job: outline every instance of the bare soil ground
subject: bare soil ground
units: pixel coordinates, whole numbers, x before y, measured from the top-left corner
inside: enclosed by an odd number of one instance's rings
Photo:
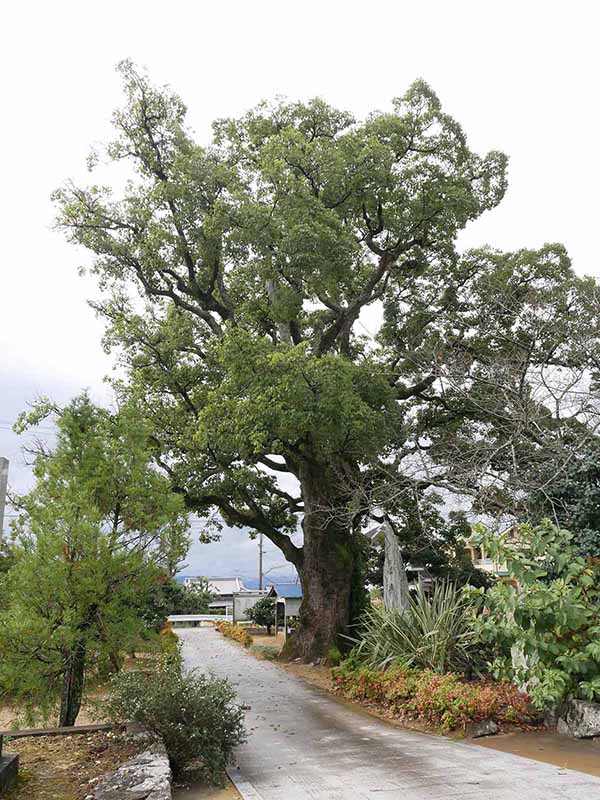
[[[277,664],[288,672],[293,674],[311,684],[327,691],[332,691],[332,683],[331,668],[326,666],[305,664],[293,662],[277,662]]]
[[[503,752],[511,753],[558,766],[563,768],[576,770],[590,774],[600,776],[600,740],[578,740],[550,731],[524,732],[520,731],[512,731],[492,737],[487,737],[476,740],[476,744]]]
[[[31,726],[21,717],[19,709],[8,705],[0,705],[0,730],[15,729],[15,726],[19,728],[36,727],[50,727],[57,724],[57,720],[53,717],[46,723],[42,723]],[[104,722],[105,720],[101,718],[92,698],[89,701],[83,704],[77,719],[76,725],[86,725]]]
[[[100,777],[115,770],[127,760],[145,749],[147,742],[135,740],[119,732],[99,732],[86,735],[39,737],[14,740],[5,744],[5,752],[20,753],[19,784],[6,795],[6,800],[82,800],[92,794],[96,783]]]
[[[252,637],[255,645],[262,645],[282,648],[285,642],[285,637],[283,632],[279,631],[277,635],[267,635],[265,629],[256,628],[258,629],[249,628],[248,631]]]
[[[216,787],[210,787],[200,784],[195,784],[183,787],[173,787],[173,800],[241,800],[241,796],[233,784],[228,781],[226,786],[222,788]]]
[[[0,730],[35,727],[51,727],[58,724],[58,712],[47,720],[36,720],[35,724],[31,724],[24,717],[21,709],[15,706],[0,703]],[[98,683],[90,689],[86,690],[82,706],[76,721],[76,725],[86,725],[105,722],[98,707],[98,702],[106,692],[106,684]],[[123,666],[124,670],[137,669],[143,669],[152,664],[156,659],[156,652],[140,652],[133,658],[129,657],[125,659]]]

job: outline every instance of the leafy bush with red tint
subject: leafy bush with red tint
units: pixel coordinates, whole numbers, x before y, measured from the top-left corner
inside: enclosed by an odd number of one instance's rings
[[[345,662],[333,671],[333,682],[337,693],[349,699],[381,707],[400,717],[423,720],[445,731],[460,729],[470,722],[490,718],[498,722],[527,724],[534,721],[535,713],[530,705],[528,697],[511,684],[485,681],[466,681],[453,673],[439,674],[429,670],[420,671],[400,666],[394,666],[384,671],[371,670],[353,663]]]

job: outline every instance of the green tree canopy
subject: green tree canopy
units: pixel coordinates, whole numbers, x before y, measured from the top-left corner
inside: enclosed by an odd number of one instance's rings
[[[592,440],[581,452],[574,454],[566,468],[553,475],[544,485],[537,488],[528,499],[526,515],[529,519],[537,520],[547,517],[553,520],[558,526],[566,528],[571,532],[573,539],[572,543],[581,555],[600,559],[600,449],[596,440]]]
[[[155,628],[159,628],[171,614],[210,614],[210,603],[214,598],[206,579],[196,580],[190,589],[165,574],[156,583],[149,596],[144,598],[140,606],[140,614],[149,625]]]
[[[593,410],[574,389],[590,370],[596,380],[598,325],[596,283],[576,277],[561,244],[506,253],[488,247],[461,253],[455,244],[458,231],[500,202],[506,189],[506,156],[495,151],[481,157],[469,147],[464,132],[425,83],[419,80],[387,110],[360,121],[318,99],[261,105],[240,118],[216,121],[211,145],[199,146],[185,124],[185,104],[169,88],[156,88],[127,61],[120,66],[127,101],[114,115],[116,137],[100,160],[130,165],[131,181],[118,193],[103,185],[65,186],[56,193],[60,225],[72,240],[95,254],[92,268],[106,294],[96,308],[108,322],[106,347],[117,347],[127,377],[118,386],[153,428],[157,459],[195,513],[218,512],[228,524],[264,533],[299,570],[304,593],[299,629],[286,651],[310,659],[326,653],[360,604],[361,526],[374,507],[386,507],[399,492],[421,493],[432,485],[471,495],[481,507],[506,509],[523,487],[531,487],[548,459],[562,463],[584,434]],[[304,545],[291,541],[301,521]]]
[[[80,708],[86,673],[104,669],[109,660],[118,668],[119,654],[135,641],[145,626],[137,608],[165,572],[171,572],[187,552],[186,514],[182,499],[171,491],[169,483],[151,464],[147,430],[131,408],[114,414],[93,405],[85,394],[57,413],[57,443],[53,451],[39,451],[34,464],[36,484],[29,494],[18,499],[20,516],[15,526],[14,564],[2,579],[7,601],[0,612],[0,696],[5,695],[47,715],[60,703],[59,724],[73,725]],[[31,415],[22,417],[20,427],[38,421],[51,407],[43,403]]]
[[[271,629],[276,621],[276,602],[275,598],[266,596],[259,599],[254,606],[248,609],[246,613],[247,618],[256,624],[267,628],[267,634],[271,636]]]

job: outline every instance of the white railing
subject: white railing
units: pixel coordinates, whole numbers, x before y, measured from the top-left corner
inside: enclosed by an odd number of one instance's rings
[[[233,618],[231,615],[215,614],[182,614],[178,615],[170,615],[167,620],[172,623],[204,622],[226,621],[231,622]]]

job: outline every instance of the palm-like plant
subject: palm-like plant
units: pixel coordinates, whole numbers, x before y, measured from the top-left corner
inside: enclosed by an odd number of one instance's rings
[[[370,668],[385,669],[394,662],[409,666],[428,668],[440,673],[451,671],[467,671],[472,667],[473,655],[477,645],[474,627],[475,609],[463,592],[450,582],[439,581],[428,595],[421,584],[411,597],[409,607],[403,611],[372,607],[363,617],[360,638],[357,642],[357,654]]]

